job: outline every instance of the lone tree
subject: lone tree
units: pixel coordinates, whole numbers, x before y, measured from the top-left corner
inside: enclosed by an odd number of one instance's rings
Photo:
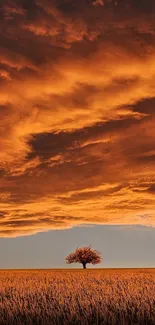
[[[90,264],[94,264],[93,265],[101,263],[101,253],[96,250],[92,249],[91,245],[87,247],[85,247],[77,248],[75,251],[67,256],[66,259],[65,258],[67,264],[76,263],[81,263],[83,265],[83,269],[86,269],[86,264],[92,263]]]

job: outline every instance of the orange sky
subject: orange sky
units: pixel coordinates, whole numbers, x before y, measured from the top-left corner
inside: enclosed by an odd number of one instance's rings
[[[155,86],[155,4],[153,0],[148,3],[143,0],[85,0],[81,1],[69,0],[34,0],[30,2],[25,0],[1,0],[0,7],[0,169],[0,236],[5,237],[34,233],[51,229],[63,229],[85,224],[139,224],[147,226],[155,226]]]

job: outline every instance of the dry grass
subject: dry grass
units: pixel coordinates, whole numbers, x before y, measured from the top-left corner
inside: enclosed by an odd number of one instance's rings
[[[93,325],[97,324],[112,325],[144,324],[151,325],[155,325],[155,269],[127,270],[108,270],[48,270],[40,271],[36,270],[10,271],[0,271],[0,324],[20,325],[43,324],[47,325],[64,324],[74,324]]]

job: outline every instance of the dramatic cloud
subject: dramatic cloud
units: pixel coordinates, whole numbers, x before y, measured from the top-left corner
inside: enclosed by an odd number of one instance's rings
[[[63,229],[86,224],[138,224],[155,226],[155,133],[154,129],[155,119],[155,90],[154,86],[155,74],[155,1],[125,0],[88,0],[81,1],[71,0],[34,0],[30,2],[26,0],[1,0],[0,5],[0,171],[0,236],[5,237],[34,233],[51,229]]]

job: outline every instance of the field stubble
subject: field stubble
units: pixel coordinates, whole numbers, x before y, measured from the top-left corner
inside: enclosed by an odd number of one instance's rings
[[[155,269],[114,269],[110,270],[106,269],[93,270],[88,270],[6,270],[0,271],[0,325],[30,325],[34,324],[41,325],[72,325],[93,325],[97,324],[110,325],[155,325]]]

